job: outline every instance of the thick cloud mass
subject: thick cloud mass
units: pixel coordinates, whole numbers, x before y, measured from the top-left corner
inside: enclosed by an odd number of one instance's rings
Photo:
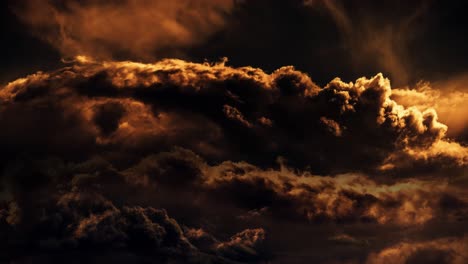
[[[155,261],[175,263],[236,263],[240,262],[307,263],[383,263],[396,254],[400,256],[395,263],[426,263],[432,261],[459,263],[466,243],[466,223],[468,219],[467,178],[468,148],[446,137],[450,127],[438,121],[437,112],[430,106],[412,105],[406,90],[392,90],[389,80],[379,74],[347,83],[337,78],[320,88],[307,75],[287,65],[269,74],[253,67],[232,68],[225,62],[202,64],[170,59],[148,64],[130,62],[98,61],[82,56],[67,67],[53,72],[40,72],[12,82],[0,89],[0,144],[2,148],[0,167],[0,219],[2,260],[25,262],[60,262],[71,257],[84,261]]]

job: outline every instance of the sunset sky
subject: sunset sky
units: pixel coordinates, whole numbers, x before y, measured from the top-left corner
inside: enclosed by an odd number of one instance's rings
[[[468,263],[468,5],[467,1],[275,0],[11,0],[1,1],[0,100],[0,263],[320,263],[333,264]]]

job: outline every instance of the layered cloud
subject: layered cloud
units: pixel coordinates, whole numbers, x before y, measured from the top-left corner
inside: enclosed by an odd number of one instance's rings
[[[449,231],[440,226],[450,224],[459,233],[468,219],[468,207],[464,187],[452,185],[448,181],[407,179],[394,184],[382,184],[362,175],[339,175],[332,177],[317,176],[282,166],[278,169],[262,169],[248,163],[227,161],[211,166],[199,156],[188,150],[177,149],[148,156],[129,166],[107,154],[78,163],[52,158],[12,163],[3,170],[3,183],[9,182],[11,194],[0,210],[4,252],[2,258],[24,260],[21,252],[27,252],[33,261],[60,261],[62,251],[68,256],[80,251],[90,258],[103,253],[103,259],[110,260],[115,256],[105,253],[111,250],[126,255],[126,261],[150,259],[200,263],[215,261],[230,263],[230,261],[253,262],[278,258],[278,251],[284,250],[280,242],[289,240],[271,221],[289,229],[291,225],[328,230],[331,226],[342,225],[345,230],[355,233],[357,237],[344,234],[333,235],[335,228],[318,234],[311,240],[315,243],[325,243],[333,247],[357,247],[365,256],[372,251],[369,259],[380,259],[387,250],[395,240],[387,237],[386,232],[405,232],[409,235]],[[358,229],[361,224],[372,231],[372,237]],[[310,240],[298,233],[299,241],[290,243],[302,243]],[[35,252],[49,252],[48,258],[42,259]],[[169,217],[165,209],[178,220]],[[288,253],[289,260],[295,253]],[[309,256],[303,260],[317,258]]]
[[[229,161],[213,166],[207,164],[192,152],[180,149],[147,157],[132,167],[122,172],[127,182],[141,186],[157,188],[169,188],[184,192],[186,191],[208,195],[208,199],[224,200],[224,204],[231,204],[249,211],[239,218],[247,218],[272,215],[279,218],[297,219],[308,222],[359,222],[405,226],[421,225],[433,220],[455,221],[466,216],[466,200],[462,194],[463,190],[451,185],[446,180],[424,181],[409,179],[393,184],[380,184],[366,176],[348,174],[331,177],[316,176],[307,172],[298,172],[282,165],[279,170],[265,170],[244,162],[237,163]],[[458,205],[449,208],[444,202],[450,200]]]

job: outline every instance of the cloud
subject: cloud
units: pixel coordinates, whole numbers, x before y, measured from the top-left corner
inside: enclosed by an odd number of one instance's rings
[[[146,259],[157,260],[165,263],[173,261],[188,263],[204,263],[209,260],[218,263],[229,263],[233,260],[239,260],[251,262],[262,261],[265,257],[260,253],[255,253],[258,246],[264,239],[264,231],[260,229],[245,230],[235,235],[228,241],[224,242],[213,238],[214,243],[211,248],[197,247],[193,245],[191,240],[198,246],[201,234],[212,237],[201,229],[196,230],[188,228],[185,232],[177,221],[169,217],[165,209],[156,209],[152,207],[128,206],[119,207],[99,193],[80,191],[71,191],[59,196],[56,201],[53,197],[48,204],[42,204],[42,216],[13,224],[7,220],[9,225],[2,225],[2,233],[6,234],[7,239],[2,241],[1,247],[5,250],[0,256],[10,260],[25,260],[25,255],[15,255],[17,251],[28,252],[30,261],[53,261],[73,255],[76,250],[82,252],[82,257],[100,255],[103,260],[111,260],[116,258],[116,254],[123,254],[128,261],[142,261]],[[12,242],[12,237],[27,237],[27,241]],[[44,258],[33,252],[44,252],[48,251],[48,256]],[[10,207],[8,218],[15,214]]]
[[[368,245],[369,242],[366,240],[360,240],[353,237],[349,235],[345,234],[339,234],[329,238],[329,240],[330,240],[336,243],[345,245],[364,246]]]
[[[229,119],[236,120],[242,124],[248,127],[252,127],[252,123],[251,125],[247,120],[246,121],[243,115],[240,111],[233,107],[228,105],[224,105],[223,108],[223,110],[225,114]]]
[[[377,253],[371,254],[367,260],[367,264],[380,263],[389,263],[393,264],[406,263],[438,263],[457,264],[466,262],[468,257],[466,253],[468,242],[465,237],[458,238],[454,237],[442,238],[428,241],[414,242],[404,242],[385,249]]]
[[[115,1],[77,1],[73,0],[61,1],[46,1],[26,0],[16,5],[16,11],[23,22],[30,26],[33,32],[50,43],[65,56],[71,57],[82,54],[100,58],[131,57],[137,59],[152,59],[167,55],[172,50],[173,55],[177,53],[179,48],[185,47],[199,43],[223,27],[225,23],[225,18],[234,6],[234,0],[200,1],[185,0],[169,1],[137,1],[133,0]]]
[[[448,80],[394,89],[382,73],[350,81],[337,78],[320,87],[309,75],[288,65],[272,71],[249,66],[232,68],[225,57],[218,62],[199,63],[161,57],[203,56],[205,47],[217,54],[243,47],[241,56],[261,58],[261,64],[272,67],[271,60],[294,60],[294,52],[271,56],[274,43],[291,44],[303,54],[314,55],[289,40],[297,35],[313,35],[304,45],[334,44],[317,56],[335,65],[337,60],[352,60],[356,69],[380,67],[398,86],[413,81],[415,71],[408,48],[418,40],[421,19],[427,10],[426,1],[404,5],[404,10],[389,10],[385,1],[377,8],[368,1],[358,7],[342,1],[296,1],[277,3],[270,9],[262,2],[237,6],[246,1],[149,1],[145,0],[85,1],[24,0],[13,5],[22,22],[64,55],[63,68],[30,75],[0,86],[0,262],[62,263],[66,262],[255,263],[465,263],[468,213],[467,177],[468,153],[464,112],[466,78],[462,75]],[[251,42],[251,35],[265,32],[260,21],[272,19],[279,31],[256,44]],[[337,41],[319,13],[311,13],[303,4],[325,12],[340,31],[343,42]],[[283,23],[290,18],[299,23],[320,19],[319,28],[297,29]],[[266,8],[264,15],[251,17]],[[118,61],[122,58],[136,61]]]
[[[318,176],[306,171],[300,172],[284,166],[279,169],[262,169],[248,163],[226,161],[216,165],[209,165],[203,159],[192,152],[184,149],[176,149],[169,152],[163,152],[149,156],[134,164],[117,170],[123,165],[119,162],[101,158],[89,160],[78,165],[66,166],[61,170],[59,165],[54,166],[48,161],[25,170],[11,173],[11,180],[20,184],[30,171],[35,172],[54,168],[57,179],[53,180],[51,173],[36,176],[36,181],[43,182],[42,186],[29,184],[17,187],[21,190],[28,188],[32,193],[64,184],[75,191],[95,191],[112,199],[120,200],[122,196],[129,202],[133,200],[156,201],[155,205],[171,208],[198,207],[201,212],[223,205],[228,210],[224,213],[231,218],[236,217],[243,219],[270,216],[274,218],[294,220],[309,223],[331,222],[340,223],[369,223],[386,226],[421,226],[432,221],[454,221],[467,215],[466,206],[467,202],[462,189],[444,180],[425,180],[409,179],[397,181],[392,184],[384,184],[362,175],[345,174],[332,177]],[[21,192],[16,194],[16,200],[29,199],[27,194]],[[240,208],[242,213],[236,213],[228,208]],[[96,207],[88,205],[84,209]],[[242,215],[252,216],[247,218]]]
[[[225,162],[217,166],[201,168],[206,176],[205,188],[221,199],[233,200],[239,206],[249,209],[259,209],[268,208],[268,212],[280,217],[297,218],[314,222],[328,221],[343,222],[373,222],[385,225],[392,224],[405,226],[420,225],[437,218],[442,218],[445,213],[450,219],[450,214],[441,204],[442,199],[449,195],[454,187],[440,181],[428,182],[413,179],[399,182],[391,185],[380,184],[364,176],[354,175],[343,175],[332,177],[315,176],[308,173],[297,173],[285,167],[278,171],[272,170],[263,170],[249,164]]]
[[[468,111],[466,104],[468,97],[465,84],[466,76],[457,76],[445,81],[441,81],[433,83],[421,82],[413,88],[406,88],[394,89],[392,95],[392,99],[405,106],[413,106],[422,111],[432,108],[435,108],[442,123],[443,122],[450,128],[447,135],[459,141],[466,142],[466,133],[465,135],[467,121],[465,113]]]
[[[252,229],[248,230],[245,230],[231,237],[229,241],[222,243],[218,244],[216,247],[219,252],[224,255],[229,256],[234,259],[238,259],[244,261],[250,259],[258,254],[254,249],[259,247],[259,245],[264,241],[265,237],[265,231],[262,229]]]
[[[130,151],[144,151],[176,145],[188,148],[216,161],[229,159],[244,160],[259,164],[272,164],[277,156],[286,155],[286,159],[298,166],[310,166],[313,171],[324,174],[354,171],[390,171],[420,166],[433,168],[441,160],[447,168],[463,168],[466,164],[466,148],[446,138],[448,127],[438,121],[438,114],[432,109],[401,105],[392,99],[394,95],[388,79],[379,74],[371,78],[360,78],[354,84],[335,79],[323,88],[317,87],[307,75],[288,66],[269,74],[252,67],[231,68],[222,62],[215,64],[200,64],[177,60],[164,60],[151,64],[128,62],[99,62],[79,56],[76,63],[55,72],[39,73],[9,83],[0,92],[2,103],[0,122],[9,129],[0,132],[5,144],[13,151],[36,148],[40,151],[47,148],[58,153],[71,151],[62,138],[71,138],[85,149],[96,151],[106,148],[124,147]],[[55,137],[58,133],[67,137]],[[28,131],[37,131],[32,136]],[[40,112],[41,118],[34,115]]]
[[[63,251],[69,256],[76,250],[84,251],[91,256],[102,253],[106,260],[113,256],[103,252],[126,252],[132,255],[132,260],[141,260],[142,256],[163,261],[178,260],[195,264],[212,259],[246,262],[261,261],[275,256],[274,251],[283,249],[276,244],[288,237],[284,234],[268,235],[279,231],[268,223],[273,220],[300,237],[299,243],[311,242],[291,227],[304,225],[309,229],[340,225],[351,227],[348,233],[336,235],[337,230],[324,231],[311,240],[317,243],[323,241],[333,248],[355,245],[357,250],[369,251],[373,240],[355,229],[363,224],[386,243],[385,231],[406,230],[408,236],[415,230],[435,232],[437,224],[463,225],[468,216],[466,196],[463,188],[440,180],[432,181],[412,179],[400,180],[393,184],[382,184],[362,175],[340,175],[332,177],[318,176],[283,166],[278,169],[262,169],[244,162],[225,162],[211,166],[192,152],[183,148],[149,156],[134,164],[124,165],[112,155],[92,158],[80,163],[65,162],[59,159],[34,160],[15,169],[7,169],[16,189],[10,203],[1,205],[0,214],[0,226],[7,237],[1,247],[9,249],[1,256],[8,259],[21,259],[12,252],[25,251],[28,243],[32,245],[31,250],[50,252],[51,257]],[[15,243],[13,237],[28,237],[19,244]],[[226,232],[234,235],[226,237]]]
[[[282,261],[298,258],[298,262],[359,262],[381,257],[380,252],[408,239],[437,239],[464,233],[468,217],[465,174],[468,154],[465,146],[446,136],[450,128],[438,121],[438,113],[431,107],[399,103],[400,90],[394,91],[382,74],[348,83],[337,78],[321,88],[307,75],[287,65],[269,74],[258,68],[226,66],[226,60],[216,63],[196,63],[173,59],[168,59],[149,64],[126,61],[106,61],[80,56],[65,67],[51,72],[40,72],[11,82],[0,89],[0,158],[0,245],[3,259],[25,261],[23,251],[35,262],[58,262],[82,252],[87,261],[98,255],[106,260],[133,261],[158,260],[162,262],[215,263]],[[51,252],[46,257],[36,252]]]

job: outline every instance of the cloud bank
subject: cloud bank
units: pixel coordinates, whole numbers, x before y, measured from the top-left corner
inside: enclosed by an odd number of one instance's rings
[[[468,152],[466,146],[448,137],[450,126],[440,122],[431,100],[424,107],[412,97],[423,92],[391,88],[390,81],[381,74],[347,83],[337,78],[323,87],[316,85],[307,74],[287,66],[270,73],[251,67],[229,67],[226,60],[216,63],[196,63],[168,58],[149,64],[126,61],[102,61],[81,55],[66,67],[50,72],[41,72],[13,81],[0,89],[1,200],[0,217],[2,260],[26,262],[58,262],[81,255],[82,261],[156,261],[175,263],[198,263],[307,262],[313,260],[319,263],[380,263],[400,249],[395,263],[416,262],[427,256],[421,251],[431,251],[430,257],[459,264],[461,257],[453,252],[462,252],[468,217],[468,197],[466,192]]]

